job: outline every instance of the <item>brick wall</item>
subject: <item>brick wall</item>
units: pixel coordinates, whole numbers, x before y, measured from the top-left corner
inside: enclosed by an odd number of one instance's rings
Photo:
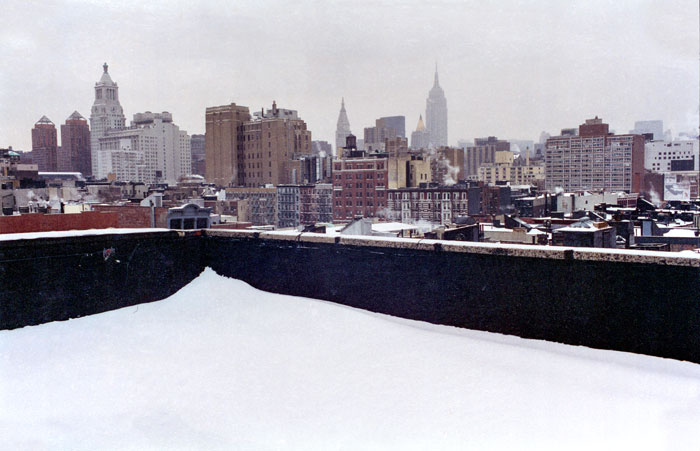
[[[147,228],[151,227],[151,211],[150,207],[135,205],[120,206],[110,205],[92,205],[93,211],[116,213],[118,216],[118,227],[125,228]],[[155,227],[162,228],[167,228],[167,215],[168,209],[164,207],[155,207]]]
[[[95,211],[91,211],[78,214],[25,214],[18,216],[0,216],[0,233],[20,233],[52,231],[99,229],[114,227],[120,227],[117,214]]]

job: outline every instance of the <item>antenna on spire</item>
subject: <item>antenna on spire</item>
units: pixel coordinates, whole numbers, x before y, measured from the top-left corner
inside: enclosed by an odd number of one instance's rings
[[[435,65],[435,73],[434,86],[438,86],[439,85],[438,76],[438,65],[436,60]]]

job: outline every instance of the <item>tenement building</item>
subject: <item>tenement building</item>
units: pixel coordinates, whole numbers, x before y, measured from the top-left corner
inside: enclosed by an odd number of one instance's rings
[[[254,113],[252,120],[247,107],[232,105],[207,108],[206,113],[205,155],[206,161],[206,180],[220,186],[236,186],[257,187],[273,184],[299,183],[302,179],[300,157],[312,155],[311,132],[295,110],[279,109],[274,101],[271,109]]]
[[[451,224],[456,216],[466,216],[468,212],[468,188],[462,184],[455,186],[444,186],[429,188],[404,188],[387,191],[387,201],[388,219],[405,223],[414,223],[420,221],[425,221],[435,224]]]
[[[332,184],[314,184],[279,185],[277,188],[277,226],[281,228],[304,226],[319,223],[329,223],[333,221],[332,212]]]
[[[388,177],[388,157],[368,156],[366,152],[357,150],[355,136],[349,135],[346,140],[346,145],[343,151],[343,158],[335,161],[333,165],[333,211],[334,221],[351,221],[355,216],[370,217],[381,217],[386,207],[386,193]]]
[[[546,189],[550,191],[559,188],[568,191],[586,190],[640,192],[644,168],[644,136],[631,134],[623,135],[615,135],[609,132],[609,126],[596,116],[578,127],[578,135],[568,133],[549,138],[546,143],[545,156]]]
[[[246,201],[248,210],[246,213],[246,219],[256,226],[260,226],[269,225],[273,226],[277,224],[277,188],[249,188],[241,187],[239,188],[226,188],[225,191],[226,200]]]

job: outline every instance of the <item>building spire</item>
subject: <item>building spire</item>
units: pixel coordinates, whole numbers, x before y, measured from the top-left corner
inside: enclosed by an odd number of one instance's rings
[[[345,111],[344,98],[345,97],[341,97],[341,111]]]
[[[108,73],[108,66],[106,62],[103,65],[103,67],[104,73]]]
[[[437,62],[436,60],[435,67],[435,72],[434,83],[434,87],[438,87],[439,86],[438,73],[438,67]]]

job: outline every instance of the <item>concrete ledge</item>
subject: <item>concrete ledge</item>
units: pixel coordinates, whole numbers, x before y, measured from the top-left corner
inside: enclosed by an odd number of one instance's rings
[[[491,243],[479,243],[421,239],[360,236],[336,236],[313,233],[304,233],[289,231],[275,232],[262,232],[243,230],[217,230],[209,229],[204,232],[208,236],[250,239],[261,239],[315,243],[341,244],[342,245],[414,250],[453,252],[475,254],[562,260],[632,263],[677,266],[700,267],[700,253],[696,256],[670,252],[615,249],[601,249]]]

